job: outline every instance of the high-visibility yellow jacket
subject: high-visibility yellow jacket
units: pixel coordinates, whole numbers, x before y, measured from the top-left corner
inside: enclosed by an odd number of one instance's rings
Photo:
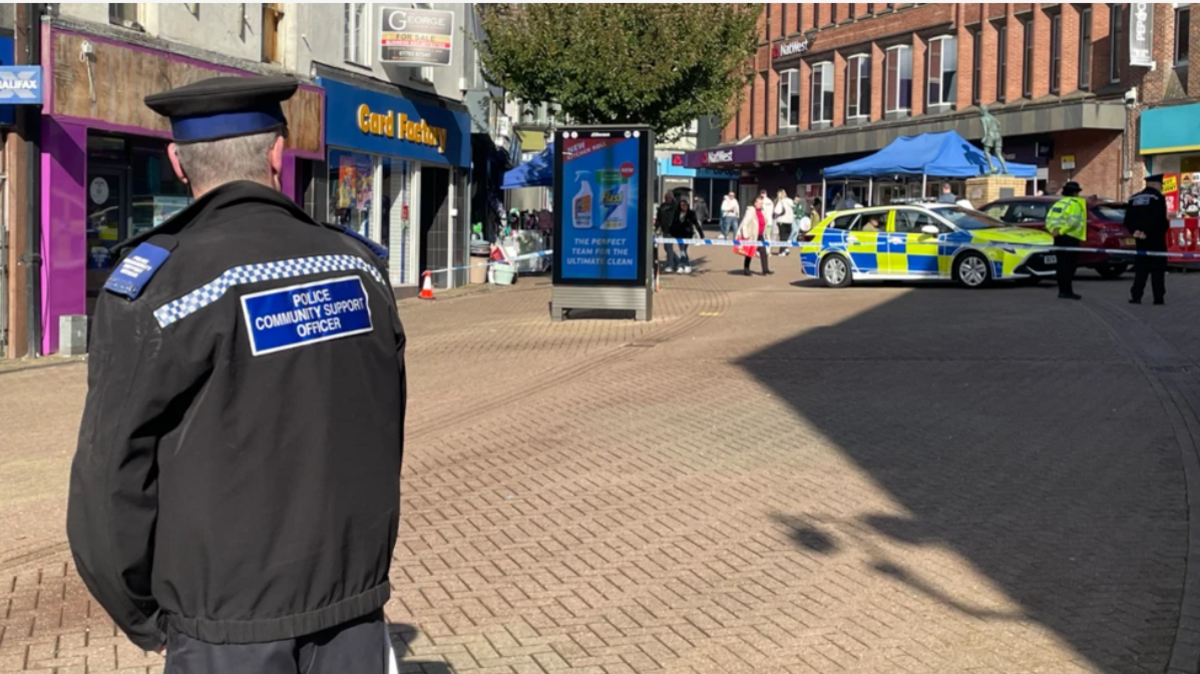
[[[1061,197],[1053,206],[1047,215],[1046,226],[1048,232],[1055,236],[1069,236],[1082,241],[1087,239],[1086,225],[1087,213],[1086,202],[1082,197]]]

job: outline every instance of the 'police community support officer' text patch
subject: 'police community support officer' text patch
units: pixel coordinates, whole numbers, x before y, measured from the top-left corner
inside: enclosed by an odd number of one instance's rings
[[[360,277],[352,276],[303,284],[246,295],[241,299],[253,354],[256,356],[338,338],[370,332],[372,328],[368,297]]]

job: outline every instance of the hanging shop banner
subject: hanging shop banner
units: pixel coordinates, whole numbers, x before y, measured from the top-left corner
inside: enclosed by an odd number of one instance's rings
[[[648,129],[623,127],[564,129],[556,133],[554,194],[555,248],[554,284],[559,285],[645,285],[649,221],[646,199],[650,193],[650,180],[655,168],[649,151],[654,142]]]
[[[1156,63],[1153,55],[1154,3],[1130,3],[1131,23],[1129,33],[1129,49],[1130,65],[1151,67]]]
[[[1175,173],[1168,173],[1163,176],[1163,194],[1168,214],[1173,214],[1177,213],[1179,208],[1179,175]]]
[[[392,65],[411,67],[430,66],[450,66],[452,61],[454,16],[452,11],[384,7],[381,14],[380,35],[380,61]]]

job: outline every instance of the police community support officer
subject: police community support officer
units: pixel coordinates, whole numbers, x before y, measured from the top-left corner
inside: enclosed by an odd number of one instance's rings
[[[165,652],[171,674],[386,673],[389,648],[382,607],[389,598],[389,566],[397,533],[405,390],[404,337],[383,261],[365,242],[314,221],[279,191],[286,121],[280,104],[297,90],[295,79],[219,77],[148,97],[145,104],[170,119],[175,142],[169,149],[170,162],[196,198],[193,204],[159,227],[122,244],[123,258],[104,287],[96,309],[89,367],[89,391],[70,483],[67,531],[78,571],[94,596],[135,645]]]
[[[1078,251],[1062,249],[1078,248],[1081,241],[1086,240],[1086,217],[1087,209],[1085,200],[1078,196],[1083,189],[1077,182],[1069,181],[1063,187],[1062,196],[1052,207],[1047,215],[1046,228],[1054,237],[1054,245],[1059,248],[1055,254],[1057,258],[1056,275],[1059,291],[1057,296],[1061,299],[1069,299],[1078,300],[1083,298],[1073,291],[1073,281],[1078,259]]]
[[[1145,189],[1133,196],[1126,210],[1125,225],[1136,240],[1136,247],[1139,252],[1165,253],[1167,249],[1167,236],[1169,224],[1166,202],[1162,193],[1163,175],[1147,176]],[[1165,304],[1165,276],[1167,261],[1165,256],[1138,255],[1135,260],[1135,278],[1132,286],[1130,304],[1140,304],[1146,287],[1147,277],[1150,277],[1154,305]]]

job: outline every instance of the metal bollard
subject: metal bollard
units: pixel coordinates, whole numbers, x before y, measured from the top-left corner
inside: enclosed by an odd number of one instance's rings
[[[59,354],[63,356],[79,356],[87,353],[87,341],[88,319],[85,315],[65,315],[60,317],[59,334]]]

